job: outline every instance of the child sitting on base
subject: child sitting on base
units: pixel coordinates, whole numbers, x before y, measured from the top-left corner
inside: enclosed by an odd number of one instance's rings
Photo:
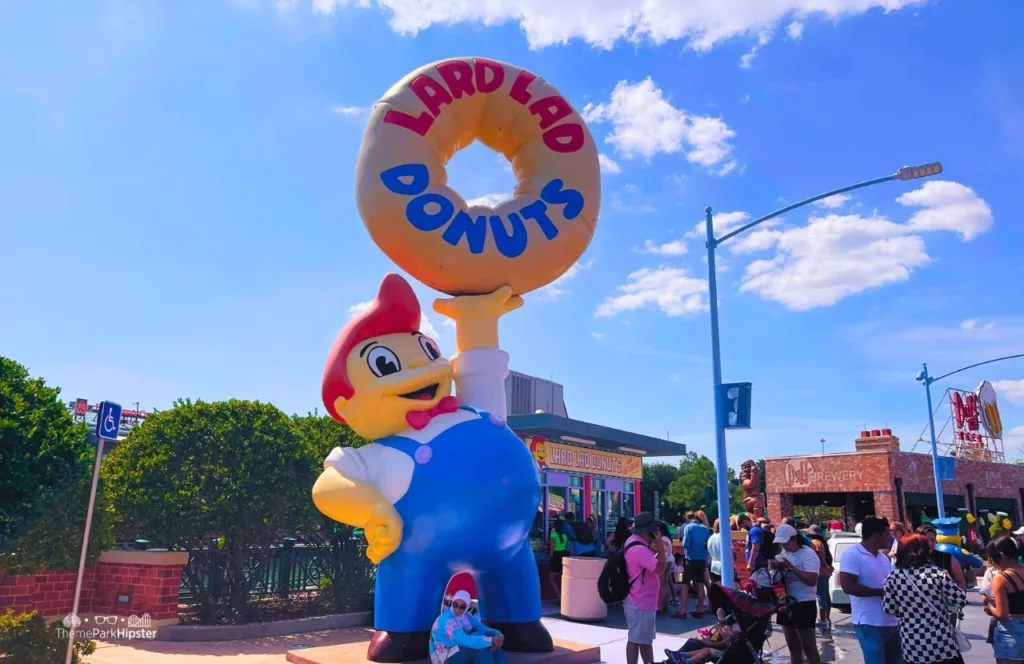
[[[716,611],[718,623],[709,630],[704,638],[689,638],[678,651],[664,650],[670,664],[700,664],[704,662],[717,662],[731,641],[734,634],[740,630],[739,626],[731,615],[727,615],[724,609],[720,608]]]

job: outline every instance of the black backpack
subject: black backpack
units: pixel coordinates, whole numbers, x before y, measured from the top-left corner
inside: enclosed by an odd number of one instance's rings
[[[594,544],[594,536],[592,530],[586,522],[574,522],[572,525],[572,530],[576,541],[580,544],[585,545]]]
[[[626,599],[633,583],[636,579],[630,579],[626,565],[625,553],[632,547],[640,545],[647,546],[642,542],[633,542],[629,543],[622,549],[609,554],[598,580],[598,591],[602,601],[609,605],[621,603]],[[645,569],[640,576],[644,575]]]

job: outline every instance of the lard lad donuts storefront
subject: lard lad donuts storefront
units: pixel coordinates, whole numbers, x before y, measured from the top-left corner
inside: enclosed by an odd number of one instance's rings
[[[633,517],[644,508],[639,501],[642,475],[642,462],[645,457],[681,456],[686,453],[685,445],[546,413],[529,415],[509,416],[508,424],[530,449],[537,463],[542,487],[542,497],[530,535],[531,546],[541,564],[547,560],[547,536],[556,518],[572,513],[579,522],[593,517],[596,527],[595,538],[601,551],[606,536],[614,531],[615,523],[620,516]]]

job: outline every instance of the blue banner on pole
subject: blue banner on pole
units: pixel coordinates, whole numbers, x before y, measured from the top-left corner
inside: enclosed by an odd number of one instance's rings
[[[751,414],[752,382],[724,384],[721,386],[722,392],[722,400],[724,411],[723,428],[727,430],[732,429],[749,429],[751,425]]]
[[[96,435],[101,438],[109,440],[117,440],[119,431],[122,409],[120,405],[113,402],[104,401],[100,404],[97,415],[96,424]]]
[[[955,459],[952,457],[939,457],[938,459],[939,481],[952,481],[956,479],[955,466]]]

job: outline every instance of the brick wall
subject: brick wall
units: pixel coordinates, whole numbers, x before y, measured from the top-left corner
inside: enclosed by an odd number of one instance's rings
[[[98,613],[109,615],[141,615],[147,612],[153,620],[176,619],[182,568],[187,561],[187,552],[112,551],[103,553],[96,564],[84,571],[79,607],[79,615]],[[45,617],[61,617],[72,611],[76,573],[71,571],[47,571],[34,575],[0,577],[0,611],[12,606],[19,611],[37,610]],[[120,594],[129,595],[129,601],[125,603],[116,602]]]
[[[875,514],[895,519],[899,513],[894,477],[902,478],[904,493],[933,493],[935,489],[931,457],[926,454],[879,450],[850,453],[774,458],[765,459],[765,476],[768,513],[773,522],[792,514],[792,495],[803,493],[841,493],[864,492],[874,494]],[[980,461],[956,460],[955,465],[956,480],[943,482],[944,495],[968,496],[967,485],[973,483],[975,498],[1006,498],[1018,501],[1018,513],[1014,515],[1014,522],[1020,522],[1020,489],[1024,487],[1024,467]]]

